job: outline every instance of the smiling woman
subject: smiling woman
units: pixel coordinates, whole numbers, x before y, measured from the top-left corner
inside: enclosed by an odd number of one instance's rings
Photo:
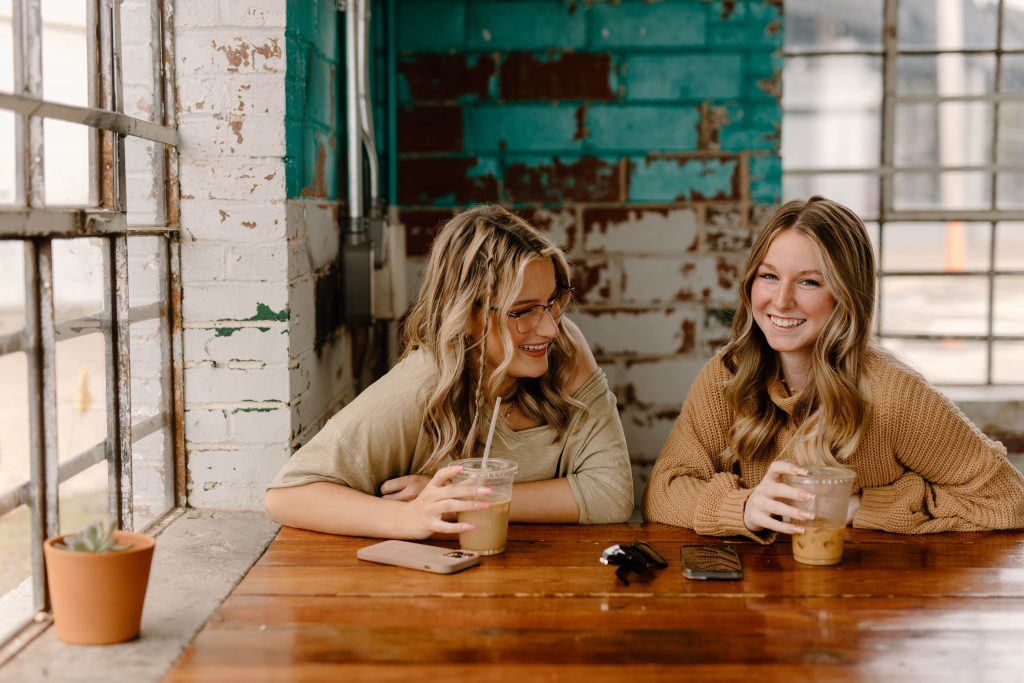
[[[281,523],[325,532],[393,538],[425,538],[436,532],[470,531],[471,524],[451,521],[453,513],[483,509],[487,504],[464,500],[476,490],[450,482],[460,469],[449,461],[480,455],[488,425],[497,421],[490,455],[518,464],[510,512],[511,521],[600,523],[626,521],[633,510],[632,480],[625,441],[613,394],[577,326],[564,314],[571,300],[570,273],[564,254],[541,233],[514,214],[494,205],[471,208],[449,221],[434,241],[417,300],[404,325],[405,356],[395,367],[342,410],[311,441],[295,453],[269,488],[265,504],[270,518]],[[500,396],[503,409],[495,416],[491,408]]]
[[[769,220],[755,240],[747,263],[730,342],[706,365],[693,384],[675,426],[655,466],[643,500],[645,519],[688,527],[706,535],[743,535],[767,544],[779,533],[798,535],[813,516],[794,506],[805,495],[785,482],[786,475],[803,475],[813,465],[843,465],[856,473],[846,524],[903,533],[1024,528],[1024,477],[1008,463],[1004,446],[985,437],[956,407],[915,372],[877,345],[871,334],[876,285],[875,259],[864,223],[846,207],[822,197],[787,202]]]

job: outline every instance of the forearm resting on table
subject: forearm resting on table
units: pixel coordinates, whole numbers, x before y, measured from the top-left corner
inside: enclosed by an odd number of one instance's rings
[[[269,489],[265,499],[265,508],[268,516],[272,521],[289,526],[334,534],[388,538],[402,538],[407,537],[399,522],[404,502],[381,499],[341,485],[328,482],[315,482],[299,486]]]
[[[515,522],[552,523],[579,523],[580,511],[566,477],[518,484],[513,485],[512,503],[510,509],[510,521]]]

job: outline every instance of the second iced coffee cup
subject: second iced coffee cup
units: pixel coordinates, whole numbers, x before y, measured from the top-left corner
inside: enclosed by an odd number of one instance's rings
[[[478,487],[488,487],[492,492],[486,496],[475,496],[472,500],[487,501],[491,506],[484,510],[459,511],[457,520],[461,523],[472,523],[476,527],[472,530],[460,533],[460,545],[462,549],[475,551],[481,555],[492,555],[504,552],[506,545],[508,521],[513,481],[518,467],[516,463],[504,459],[488,458],[485,466],[482,458],[473,458],[455,461],[452,465],[461,465],[464,469],[452,479],[454,484],[472,484]]]
[[[813,565],[830,565],[839,563],[842,558],[847,514],[852,484],[856,475],[852,470],[842,467],[813,466],[806,467],[807,475],[785,475],[786,483],[815,494],[811,501],[793,501],[793,505],[814,515],[812,520],[796,522],[805,528],[805,533],[793,535],[792,544],[793,557],[797,562]]]

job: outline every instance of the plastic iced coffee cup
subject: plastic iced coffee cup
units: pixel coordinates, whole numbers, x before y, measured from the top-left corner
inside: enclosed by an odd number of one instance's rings
[[[785,480],[789,485],[811,492],[815,497],[809,501],[793,501],[792,505],[813,514],[814,519],[793,521],[805,529],[804,533],[792,535],[793,558],[798,562],[811,565],[831,565],[839,563],[842,558],[848,507],[852,484],[856,476],[853,471],[844,467],[822,466],[806,467],[807,475],[785,475]]]
[[[491,489],[491,494],[484,496],[475,496],[471,499],[491,503],[487,509],[458,512],[458,522],[463,523],[472,523],[475,527],[472,531],[459,533],[460,545],[463,550],[471,550],[482,555],[492,555],[504,552],[506,545],[509,512],[513,481],[518,468],[516,463],[504,459],[488,458],[485,466],[482,458],[472,458],[455,461],[451,464],[463,466],[462,471],[453,478],[453,483],[458,484],[470,483],[478,487],[487,487]]]

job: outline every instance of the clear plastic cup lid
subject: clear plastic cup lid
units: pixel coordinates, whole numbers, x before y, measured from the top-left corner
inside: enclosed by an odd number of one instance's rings
[[[454,461],[450,464],[455,465],[461,465],[463,468],[463,472],[483,476],[492,476],[496,475],[505,476],[509,474],[513,474],[517,471],[518,467],[517,463],[507,460],[496,458],[488,458],[485,468],[482,458],[471,458]]]
[[[786,481],[795,484],[841,484],[851,482],[856,478],[856,473],[852,470],[848,468],[839,466],[810,466],[804,468],[808,473],[804,475],[786,475]]]

